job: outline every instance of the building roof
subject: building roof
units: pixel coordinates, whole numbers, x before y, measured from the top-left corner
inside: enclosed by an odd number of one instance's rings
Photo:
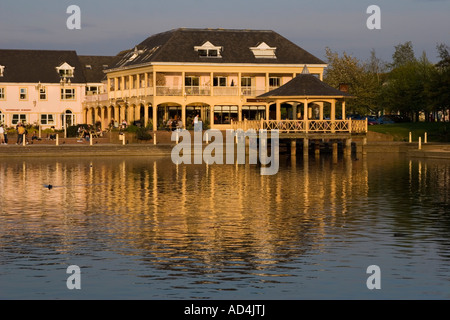
[[[86,82],[82,66],[76,52],[72,51],[44,50],[0,50],[0,66],[5,66],[3,75],[0,79],[0,83],[12,82],[15,83],[59,83],[61,79],[56,68],[66,63],[75,68],[74,75],[70,80],[73,83],[84,83]]]
[[[206,29],[195,29],[179,28],[150,36],[132,49],[119,53],[119,58],[116,64],[112,69],[132,67],[140,65],[158,62],[175,63],[210,63],[261,64],[327,64],[321,60],[295,44],[273,31],[265,30]],[[202,56],[194,49],[208,43],[220,48],[220,57],[208,57]],[[251,48],[255,48],[261,45],[262,49],[274,49],[275,57],[256,57]]]
[[[83,68],[84,75],[87,83],[100,83],[101,81],[106,79],[106,75],[103,70],[110,68],[114,64],[117,57],[115,56],[91,56],[79,55],[79,59]]]
[[[308,73],[303,73],[297,75],[297,76],[285,84],[280,87],[258,96],[258,98],[268,97],[302,97],[315,96],[330,97],[353,97],[347,93],[330,86],[313,75]]]

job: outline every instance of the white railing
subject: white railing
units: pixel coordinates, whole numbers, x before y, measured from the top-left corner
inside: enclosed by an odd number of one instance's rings
[[[182,94],[182,88],[180,87],[162,86],[157,86],[156,89],[156,95],[159,96],[181,96]]]
[[[238,94],[238,87],[234,86],[231,86],[227,87],[213,87],[213,95],[216,96],[237,96]]]
[[[350,120],[272,120],[254,120],[232,121],[232,129],[235,130],[241,129],[246,130],[252,129],[257,130],[261,129],[272,130],[277,130],[281,133],[367,133],[367,120],[353,120],[349,119]]]
[[[108,93],[94,94],[92,91],[91,94],[86,95],[85,98],[85,102],[97,102],[104,101],[108,100]]]

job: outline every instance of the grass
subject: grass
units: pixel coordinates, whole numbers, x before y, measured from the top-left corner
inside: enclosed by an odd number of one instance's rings
[[[450,122],[418,122],[414,123],[402,123],[388,124],[368,126],[370,131],[386,134],[393,136],[395,141],[409,141],[409,132],[412,132],[412,141],[418,141],[418,137],[422,137],[423,142],[425,132],[427,132],[427,140],[430,142],[450,142]]]

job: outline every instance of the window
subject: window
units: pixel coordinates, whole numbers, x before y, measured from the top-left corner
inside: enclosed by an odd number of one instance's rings
[[[62,88],[61,91],[61,100],[75,100],[75,89],[73,88]]]
[[[238,106],[214,106],[214,124],[230,124],[231,120],[236,121],[238,118]]]
[[[198,87],[200,82],[200,78],[197,76],[186,76],[185,79],[185,85],[186,87],[190,87],[197,86]]]
[[[281,79],[278,77],[270,77],[269,80],[269,86],[272,87],[279,87],[281,84]]]
[[[213,78],[213,86],[219,86],[223,87],[227,86],[227,78],[222,76],[217,76]]]
[[[275,55],[276,47],[271,47],[264,42],[263,42],[258,45],[259,46],[254,47],[250,47],[250,49],[253,53],[255,58],[261,58],[276,59],[276,53]]]
[[[266,117],[266,107],[264,106],[242,106],[242,119],[252,120],[256,120],[265,119]]]
[[[27,88],[20,88],[20,94],[19,96],[20,100],[27,100]]]
[[[241,91],[243,95],[252,95],[253,78],[249,77],[242,77],[241,80]]]
[[[207,41],[201,46],[196,46],[195,45],[194,50],[198,52],[199,56],[200,57],[204,57],[221,58],[221,55],[222,47],[218,46],[214,46],[211,42]]]
[[[5,98],[5,88],[1,87],[0,88],[0,100],[4,100]]]
[[[200,77],[196,76],[186,76],[185,79],[185,90],[186,94],[191,95],[199,95],[200,93],[200,87],[199,89],[200,81]]]
[[[12,117],[12,125],[16,125],[20,122],[21,123],[26,123],[27,119],[27,118],[26,114],[13,114]]]
[[[4,113],[3,115],[2,111],[0,111],[0,124],[4,124]]]
[[[73,72],[72,70],[64,69],[60,69],[59,72],[60,77],[73,77]]]
[[[43,125],[54,125],[55,123],[54,119],[54,115],[52,114],[41,114],[40,123]]]
[[[73,77],[74,75],[74,70],[75,68],[70,66],[67,62],[64,63],[58,67],[56,67],[56,69],[58,73],[61,78]]]
[[[99,92],[100,91],[98,86],[86,86],[86,95],[89,95],[98,94]]]
[[[40,88],[39,91],[39,99],[42,100],[47,100],[47,97],[46,88]]]

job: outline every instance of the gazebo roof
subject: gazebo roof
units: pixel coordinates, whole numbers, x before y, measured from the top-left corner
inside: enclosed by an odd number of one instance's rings
[[[276,89],[270,91],[259,96],[258,98],[281,97],[316,97],[318,96],[332,98],[330,97],[341,98],[347,97],[349,98],[353,96],[350,94],[339,90],[325,83],[313,75],[304,70],[302,74],[297,75],[296,77],[285,84]]]

